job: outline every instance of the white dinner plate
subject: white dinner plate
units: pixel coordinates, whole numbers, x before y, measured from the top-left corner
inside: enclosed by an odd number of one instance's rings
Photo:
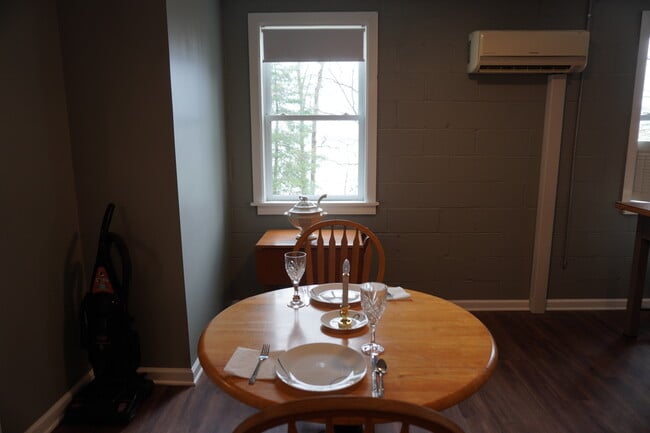
[[[342,301],[342,283],[330,283],[317,285],[312,288],[309,293],[311,299],[320,302],[339,306]],[[351,304],[360,302],[360,285],[356,284],[348,284],[348,303]]]
[[[325,392],[343,389],[351,386],[362,380],[366,373],[366,360],[362,354],[348,347],[330,343],[313,343],[295,347],[283,353],[277,358],[276,369],[276,375],[286,384],[295,388],[308,391]]]
[[[359,329],[367,325],[368,319],[362,311],[350,310],[349,309],[348,316],[351,322],[349,327],[344,327],[340,326],[340,310],[333,310],[326,313],[321,316],[321,322],[323,326],[329,329],[337,331],[351,331]]]

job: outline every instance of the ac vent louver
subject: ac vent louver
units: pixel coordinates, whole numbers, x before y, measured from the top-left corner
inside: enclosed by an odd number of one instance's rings
[[[568,72],[572,67],[568,65],[483,65],[479,67],[481,71],[504,72],[515,72],[519,71],[526,72],[538,71],[543,72],[553,72],[564,73]]]

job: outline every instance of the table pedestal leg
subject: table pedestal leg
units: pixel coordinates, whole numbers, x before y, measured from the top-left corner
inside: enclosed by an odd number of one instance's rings
[[[640,312],[643,294],[650,243],[650,218],[642,215],[638,216],[632,267],[630,281],[630,287],[628,295],[626,310],[626,323],[625,334],[629,336],[637,336],[638,332],[640,317]]]

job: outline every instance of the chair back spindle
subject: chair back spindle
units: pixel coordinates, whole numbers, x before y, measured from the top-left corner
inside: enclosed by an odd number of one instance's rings
[[[464,433],[458,425],[435,410],[402,401],[364,397],[355,397],[334,395],[329,396],[306,398],[267,407],[252,415],[237,426],[233,433],[261,433],[276,427],[286,425],[288,433],[298,433],[297,422],[316,422],[325,424],[325,433],[334,433],[335,426],[350,425],[361,425],[364,433],[374,433],[376,425],[391,423],[396,423],[400,428],[400,433],[408,433],[411,426],[433,433]]]
[[[358,283],[369,281],[383,281],[385,266],[384,250],[377,236],[368,228],[353,221],[341,219],[333,219],[319,222],[304,230],[293,249],[307,252],[307,261],[304,279],[306,284],[315,284],[341,281],[342,263],[347,258],[350,263],[350,283]],[[315,239],[309,239],[312,234],[316,234]]]

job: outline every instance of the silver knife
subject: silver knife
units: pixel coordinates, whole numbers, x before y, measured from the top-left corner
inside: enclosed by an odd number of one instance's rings
[[[372,377],[371,375],[372,393],[372,397],[376,397],[374,398],[380,397],[379,393],[377,377],[378,373],[377,366],[378,355],[376,354],[372,354],[371,357],[371,369]]]
[[[378,375],[377,393],[379,398],[382,398],[384,394],[384,380],[383,376],[387,373],[387,364],[384,359],[378,359],[376,362],[375,371]]]

